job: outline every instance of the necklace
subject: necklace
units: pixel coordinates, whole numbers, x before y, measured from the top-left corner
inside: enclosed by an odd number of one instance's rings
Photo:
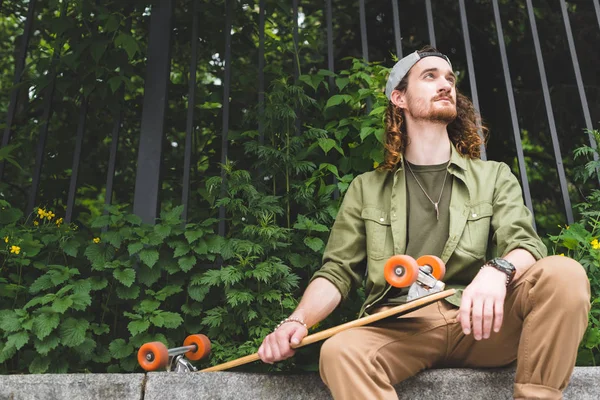
[[[436,220],[440,221],[439,220],[439,203],[441,199],[443,192],[446,180],[448,173],[448,168],[450,161],[448,161],[448,163],[446,167],[446,172],[444,176],[444,180],[442,186],[437,202],[434,202],[431,198],[427,193],[419,181],[416,177],[410,166],[410,162],[406,161],[406,165],[407,165],[410,172],[421,189],[430,202],[432,203],[435,209],[436,215]]]

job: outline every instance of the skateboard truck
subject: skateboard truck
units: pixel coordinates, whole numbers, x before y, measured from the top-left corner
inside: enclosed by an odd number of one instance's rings
[[[387,282],[392,286],[401,288],[404,287],[409,287],[409,292],[407,297],[407,301],[411,301],[429,295],[443,291],[445,287],[445,283],[440,280],[445,275],[445,264],[439,257],[427,255],[416,259],[406,255],[395,255],[388,260],[384,267],[384,275]]]
[[[148,371],[154,371],[163,368],[168,372],[194,372],[198,370],[187,360],[197,361],[201,359],[209,354],[211,349],[210,340],[205,335],[199,334],[188,336],[184,341],[183,346],[169,349],[161,342],[150,342],[145,344],[139,349],[137,357],[139,363],[142,368]]]

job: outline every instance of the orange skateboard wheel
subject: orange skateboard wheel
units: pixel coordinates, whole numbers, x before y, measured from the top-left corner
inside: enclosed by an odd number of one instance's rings
[[[419,267],[424,266],[429,266],[433,269],[431,273],[435,279],[440,280],[444,277],[446,270],[445,264],[439,257],[430,255],[426,255],[419,257],[416,261]]]
[[[211,350],[211,343],[207,336],[200,334],[196,334],[190,335],[184,340],[184,346],[196,345],[197,348],[196,351],[189,351],[184,354],[189,360],[196,361],[201,359],[209,355]]]
[[[414,258],[406,255],[396,255],[389,258],[384,267],[384,276],[387,282],[392,286],[400,288],[412,285],[418,279],[418,265]]]
[[[153,371],[167,367],[169,357],[167,348],[162,342],[149,342],[142,345],[137,354],[137,359],[140,366],[147,371]]]

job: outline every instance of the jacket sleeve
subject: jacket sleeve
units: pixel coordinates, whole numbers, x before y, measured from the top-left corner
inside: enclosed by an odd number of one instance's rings
[[[344,299],[348,296],[351,289],[360,285],[365,274],[366,238],[364,222],[361,217],[362,205],[362,192],[361,175],[352,181],[346,193],[332,228],[323,256],[323,265],[313,276],[311,281],[318,277],[325,278],[335,285]]]
[[[520,186],[517,179],[506,164],[501,163],[496,178],[493,201],[492,232],[492,240],[496,248],[496,255],[503,256],[517,248],[525,249],[533,255],[537,261],[547,255],[546,247],[533,228],[533,218],[531,212],[524,204]]]

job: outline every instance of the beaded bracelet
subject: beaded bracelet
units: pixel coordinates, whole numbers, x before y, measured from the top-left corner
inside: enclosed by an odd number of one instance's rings
[[[291,322],[295,322],[299,323],[305,327],[307,329],[308,329],[306,323],[304,323],[304,321],[299,318],[293,317],[288,317],[280,322],[275,328],[274,331],[275,331],[281,326],[286,323]]]

